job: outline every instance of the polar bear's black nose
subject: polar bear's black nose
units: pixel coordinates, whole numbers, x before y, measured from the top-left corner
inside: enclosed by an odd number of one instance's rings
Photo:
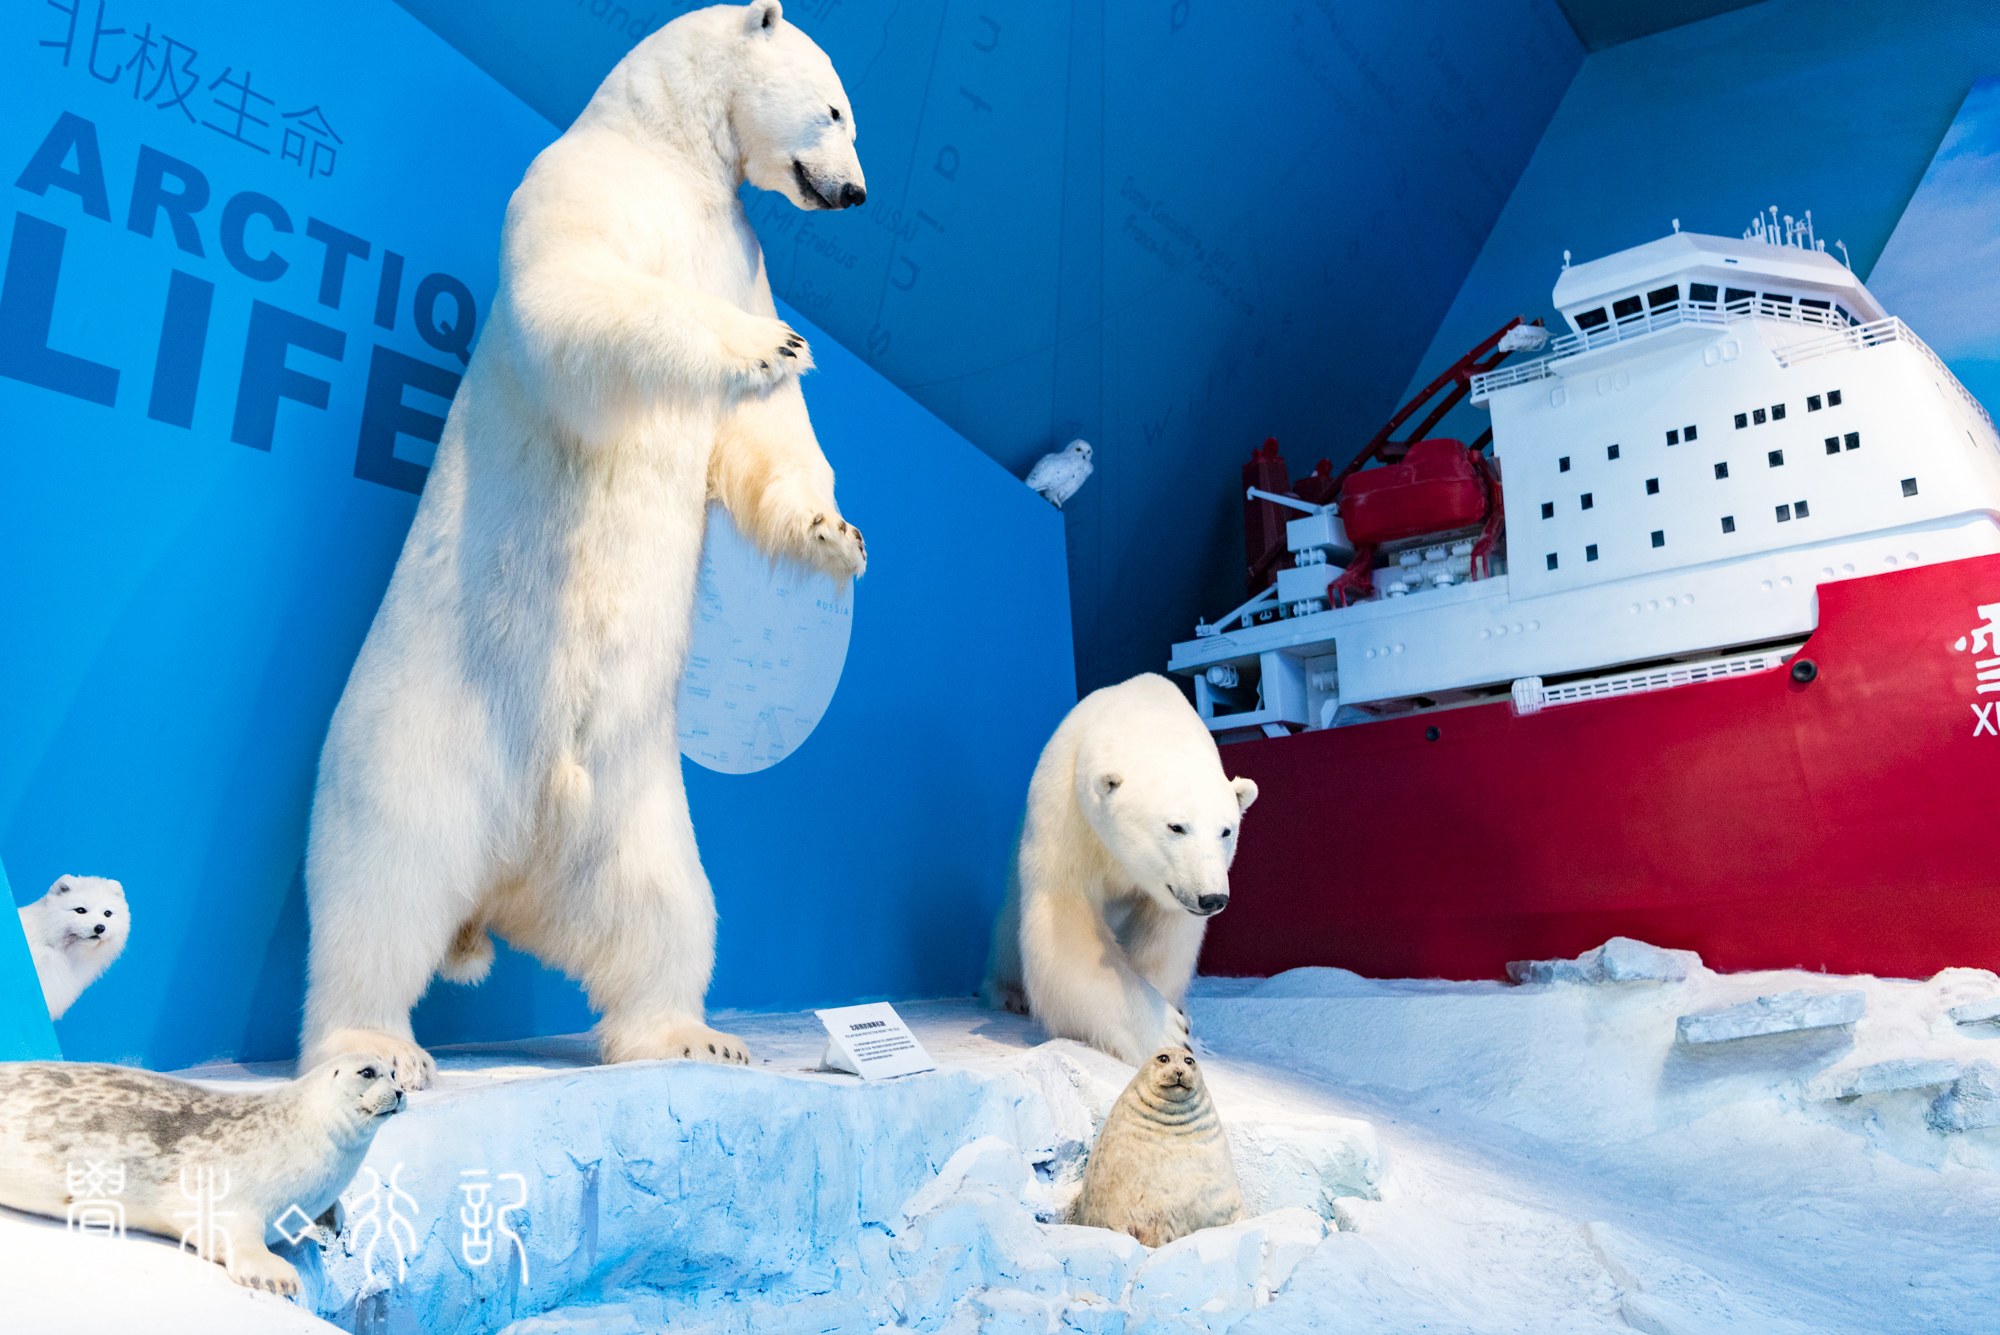
[[[1197,901],[1200,911],[1205,915],[1212,915],[1225,907],[1229,897],[1225,894],[1209,894],[1200,896]]]
[[[866,196],[865,188],[850,182],[843,185],[840,191],[838,199],[838,207],[845,208],[859,205],[865,202]]]

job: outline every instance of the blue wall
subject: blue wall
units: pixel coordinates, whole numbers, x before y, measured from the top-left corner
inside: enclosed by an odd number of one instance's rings
[[[870,196],[861,219],[807,219],[771,198],[751,201],[777,292],[1015,475],[1076,434],[1096,444],[1097,474],[1065,510],[1080,690],[1163,665],[1170,644],[1242,599],[1239,463],[1274,433],[1303,473],[1321,455],[1351,455],[1389,414],[1584,54],[1554,0],[1227,6],[1205,0],[947,5],[941,0],[809,0],[786,12],[832,56],[854,102]],[[566,124],[637,36],[688,6],[591,0],[401,0],[404,5],[557,123]]]
[[[60,1059],[62,1055],[48,1017],[47,1008],[18,917],[0,918],[0,1061]],[[4,867],[0,867],[0,910],[12,907]]]
[[[2000,10],[1959,0],[1914,0],[1889,6],[1866,0],[1770,0],[1754,6],[1592,54],[1582,67],[1409,384],[1412,392],[1514,313],[1558,322],[1549,298],[1567,247],[1579,263],[1665,235],[1677,216],[1686,230],[1738,236],[1756,211],[1773,205],[1794,217],[1811,208],[1820,238],[1845,240],[1856,272],[1867,278],[1967,92],[1977,79],[2000,70]],[[1467,435],[1485,429],[1485,413],[1467,408],[1454,422]],[[1923,335],[1923,310],[1895,310]]]
[[[14,76],[0,94],[0,182],[14,182],[0,225],[8,260],[0,311],[0,721],[0,850],[25,901],[67,871],[124,881],[135,923],[126,954],[57,1027],[68,1056],[175,1066],[217,1055],[282,1057],[295,1046],[305,925],[299,870],[314,764],[329,716],[400,548],[429,446],[407,434],[442,412],[467,329],[450,295],[420,322],[416,294],[456,285],[487,310],[504,201],[554,128],[387,0],[341,5],[337,24],[305,10],[163,0],[68,28],[62,11],[28,4],[0,15]],[[715,1003],[770,1005],[971,989],[1037,745],[1074,697],[1059,516],[825,337],[808,394],[849,514],[869,532],[874,567],[861,583],[844,683],[815,735],[790,759],[760,776],[689,775],[697,823],[725,917]],[[573,987],[513,958],[485,988],[434,997],[420,1031],[430,1042],[578,1028],[587,1020]],[[143,147],[177,160],[164,192],[209,191],[183,236],[166,212],[130,206],[154,181]],[[325,223],[368,243],[332,283]],[[414,381],[365,403],[376,363]],[[403,258],[401,280],[379,304],[391,252]]]

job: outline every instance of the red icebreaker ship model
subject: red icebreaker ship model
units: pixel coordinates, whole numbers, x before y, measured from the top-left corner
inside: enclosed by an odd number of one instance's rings
[[[1545,330],[1512,324],[1489,339],[1404,410],[1340,475],[1325,466],[1286,495],[1274,443],[1254,459],[1252,546],[1285,506],[1283,553],[1250,552],[1251,601],[1174,648],[1169,670],[1188,676],[1231,773],[1256,779],[1262,793],[1232,872],[1232,906],[1210,926],[1205,971],[1260,975],[1313,963],[1379,976],[1502,977],[1507,960],[1574,955],[1617,934],[1698,951],[1717,969],[1801,967],[1921,978],[1952,964],[2000,969],[2000,862],[1990,795],[2000,774],[2000,439],[1990,418],[1935,355],[1812,238],[1808,225],[1772,220],[1737,239],[1677,233],[1562,273],[1553,296],[1571,331],[1542,349]],[[1427,434],[1464,395],[1492,412],[1491,453]],[[1500,366],[1508,352],[1540,349],[1537,359]]]

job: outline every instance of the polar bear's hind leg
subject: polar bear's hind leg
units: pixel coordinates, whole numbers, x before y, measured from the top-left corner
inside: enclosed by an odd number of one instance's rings
[[[749,1056],[742,1039],[704,1024],[703,1001],[713,969],[717,917],[712,892],[701,866],[677,766],[646,782],[646,790],[631,801],[606,801],[593,810],[620,812],[616,827],[579,838],[576,849],[595,851],[565,862],[549,884],[536,887],[496,921],[505,937],[582,981],[592,1005],[602,1016],[596,1030],[603,1062],[685,1058],[720,1064],[748,1064]],[[599,794],[618,785],[615,777],[599,776]]]

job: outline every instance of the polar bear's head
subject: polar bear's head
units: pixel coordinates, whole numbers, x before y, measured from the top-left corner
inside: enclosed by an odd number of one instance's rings
[[[865,182],[855,149],[856,129],[851,105],[829,59],[808,36],[784,20],[780,0],[756,0],[732,13],[738,26],[741,63],[730,104],[730,119],[742,153],[745,178],[760,188],[783,194],[801,209],[841,209],[865,202]]]
[[[1226,779],[1211,741],[1206,756],[1190,756],[1177,747],[1146,748],[1120,757],[1117,769],[1091,764],[1087,752],[1079,754],[1079,798],[1088,823],[1141,890],[1163,906],[1205,918],[1225,908],[1229,897],[1228,872],[1234,857],[1241,817],[1259,795],[1256,783],[1248,778]]]

